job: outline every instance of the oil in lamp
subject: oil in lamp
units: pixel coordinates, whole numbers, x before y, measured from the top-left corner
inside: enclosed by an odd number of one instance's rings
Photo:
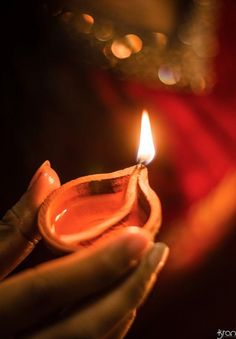
[[[115,172],[90,175],[78,178],[65,184],[50,194],[41,206],[38,217],[38,222],[40,233],[48,245],[58,253],[63,254],[77,251],[92,244],[101,237],[106,236],[113,236],[113,230],[123,227],[132,226],[144,227],[149,232],[153,239],[160,226],[161,220],[161,207],[159,199],[156,194],[149,186],[147,164],[155,157],[155,151],[148,113],[143,110],[141,126],[140,141],[137,158],[138,164]]]

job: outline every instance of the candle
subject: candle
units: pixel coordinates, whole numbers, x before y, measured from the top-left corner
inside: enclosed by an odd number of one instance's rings
[[[91,244],[104,235],[112,235],[112,230],[123,227],[134,226],[143,227],[148,230],[153,238],[158,231],[161,221],[161,208],[159,199],[149,185],[148,178],[148,173],[146,165],[155,157],[155,151],[149,118],[147,112],[143,111],[141,127],[140,140],[137,159],[139,163],[134,166],[110,173],[96,174],[83,177],[73,180],[65,184],[55,191],[45,200],[40,209],[38,217],[38,223],[41,234],[50,247],[61,253],[69,253],[80,249]]]

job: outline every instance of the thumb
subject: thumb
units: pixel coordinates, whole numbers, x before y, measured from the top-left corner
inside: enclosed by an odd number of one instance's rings
[[[51,167],[49,161],[45,161],[39,168],[34,175],[29,185],[28,189],[21,198],[6,214],[1,221],[13,228],[17,228],[20,233],[28,240],[34,242],[39,238],[37,228],[35,223],[35,219],[38,209],[47,196],[54,190],[60,186],[60,181],[57,174]]]
[[[40,237],[36,225],[36,218],[38,209],[47,196],[61,184],[57,174],[50,166],[49,160],[42,164],[33,177],[27,190],[18,202],[8,211],[0,222],[0,277],[4,276],[14,269],[33,249]]]

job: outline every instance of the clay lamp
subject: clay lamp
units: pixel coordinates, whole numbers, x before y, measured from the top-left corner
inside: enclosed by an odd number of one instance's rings
[[[144,110],[142,118],[140,138],[140,143],[138,153],[138,165],[110,173],[90,175],[73,180],[65,184],[55,191],[45,200],[40,209],[38,217],[38,224],[42,236],[49,246],[61,254],[73,252],[90,245],[102,236],[112,236],[112,230],[123,227],[135,225],[144,228],[149,231],[153,239],[158,230],[161,222],[161,208],[159,199],[149,185],[148,178],[148,171],[145,165],[151,161],[155,155],[151,129],[148,113]]]

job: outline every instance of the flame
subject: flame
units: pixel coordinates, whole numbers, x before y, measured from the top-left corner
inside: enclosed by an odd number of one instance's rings
[[[145,109],[142,114],[141,129],[140,136],[140,140],[137,158],[138,162],[146,164],[150,163],[153,159],[155,155],[155,150],[151,128],[149,116],[147,111]]]

